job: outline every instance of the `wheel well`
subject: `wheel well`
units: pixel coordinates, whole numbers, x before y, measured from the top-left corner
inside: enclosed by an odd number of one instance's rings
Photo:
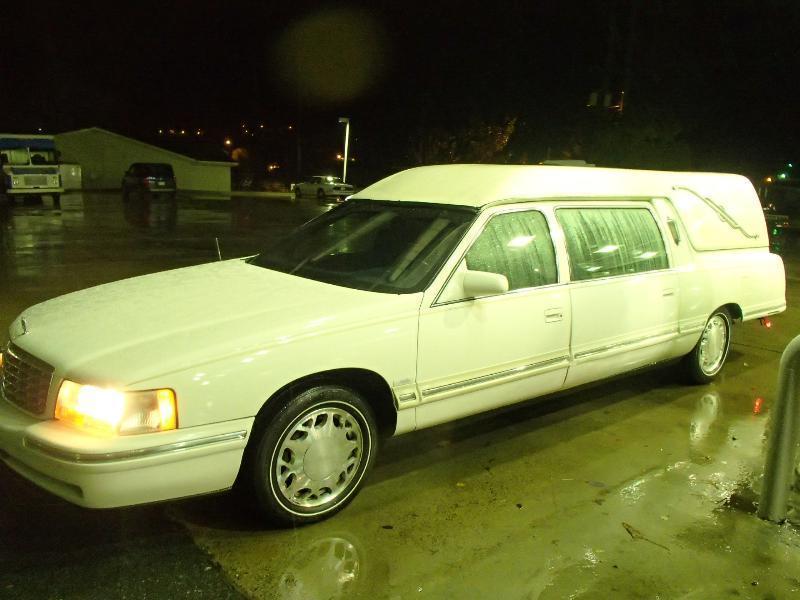
[[[351,368],[353,369],[338,369],[316,373],[296,380],[284,386],[270,396],[259,411],[256,417],[257,421],[269,416],[270,412],[295,395],[311,387],[323,384],[344,386],[358,392],[373,409],[381,437],[387,437],[393,434],[396,428],[397,415],[392,392],[390,387],[383,377],[372,371],[364,369]]]
[[[729,303],[720,307],[727,310],[731,317],[735,320],[741,321],[743,317],[742,309],[738,304],[734,303]]]

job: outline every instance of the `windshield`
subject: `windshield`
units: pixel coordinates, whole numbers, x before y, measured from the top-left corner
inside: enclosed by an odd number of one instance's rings
[[[258,266],[307,278],[359,289],[393,293],[413,293],[424,289],[461,238],[476,214],[475,210],[464,207],[363,200],[352,200],[305,225],[249,261]]]
[[[50,164],[57,164],[55,151],[46,149],[40,150],[29,149],[25,147],[20,148],[15,148],[5,149],[0,153],[3,157],[4,162],[9,165]]]

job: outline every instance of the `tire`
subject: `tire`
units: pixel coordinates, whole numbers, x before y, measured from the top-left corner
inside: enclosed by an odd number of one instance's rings
[[[258,506],[269,519],[282,525],[293,525],[311,523],[330,517],[349,503],[358,492],[374,461],[377,448],[377,430],[373,413],[369,405],[354,390],[332,385],[321,385],[302,391],[264,419],[263,426],[256,426],[257,438],[250,462],[250,476]]]
[[[705,384],[711,382],[720,371],[724,364],[729,352],[731,340],[732,321],[728,312],[724,309],[717,309],[709,318],[695,347],[683,360],[684,374],[690,383]]]
[[[325,191],[321,188],[319,188],[316,193],[317,199],[320,201],[325,201],[326,197]]]
[[[298,198],[302,197],[302,192],[300,187],[299,186],[295,186],[294,191],[295,193],[295,197]]]
[[[56,193],[52,194],[53,208],[56,209],[60,209],[61,207],[61,198],[60,194]]]

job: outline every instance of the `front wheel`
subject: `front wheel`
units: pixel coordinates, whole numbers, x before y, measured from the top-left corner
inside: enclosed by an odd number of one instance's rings
[[[684,359],[684,368],[686,376],[691,382],[702,384],[711,382],[722,368],[728,355],[731,341],[731,330],[732,324],[731,317],[725,309],[718,309],[709,318],[699,340],[694,348]]]
[[[326,201],[326,196],[325,191],[321,188],[319,188],[316,193],[317,199],[322,202]]]
[[[302,524],[322,520],[341,510],[358,492],[366,475],[374,461],[377,445],[377,429],[371,407],[353,390],[333,385],[321,385],[309,389],[295,396],[264,424],[251,466],[251,475],[258,504],[267,516],[283,524]]]

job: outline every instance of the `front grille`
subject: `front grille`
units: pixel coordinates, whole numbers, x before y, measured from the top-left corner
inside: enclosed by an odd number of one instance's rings
[[[24,185],[27,186],[47,186],[47,175],[27,175],[23,177]]]
[[[11,403],[32,414],[40,415],[44,412],[48,393],[54,370],[51,366],[37,359],[14,345],[10,345],[3,356],[2,378],[0,380],[3,396]]]

